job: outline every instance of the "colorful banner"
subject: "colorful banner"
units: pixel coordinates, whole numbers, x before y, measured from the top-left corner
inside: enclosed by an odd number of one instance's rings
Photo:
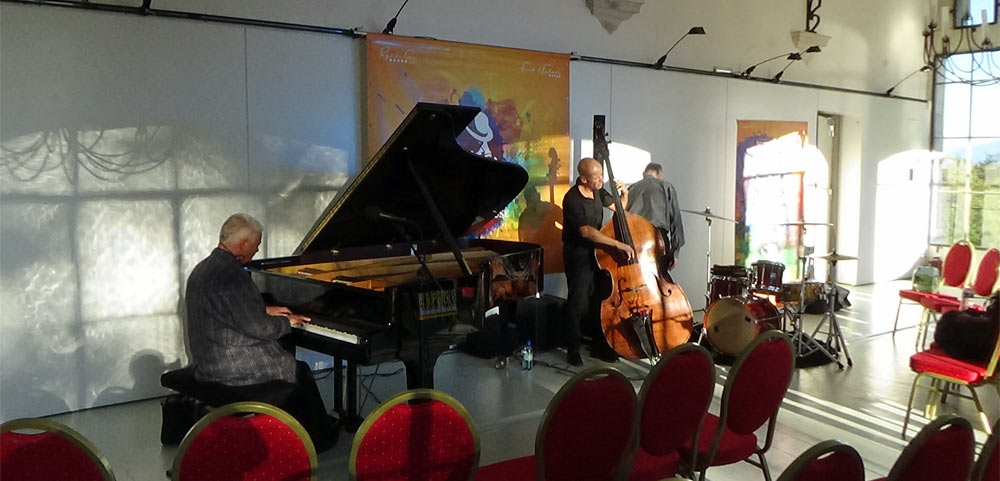
[[[804,179],[808,165],[802,161],[807,140],[807,122],[787,121],[737,121],[736,197],[735,265],[748,266],[759,260],[784,263],[784,279],[789,280],[799,278],[799,252],[802,241],[802,226],[783,225],[804,218]]]
[[[545,248],[544,273],[562,272],[561,239],[561,199],[569,187],[570,142],[569,129],[569,56],[565,55],[379,34],[367,34],[367,159],[377,151],[416,103],[420,101],[478,107],[482,111],[457,139],[464,148],[476,154],[520,165],[529,172],[529,182],[523,193],[477,235],[481,237],[538,243]]]

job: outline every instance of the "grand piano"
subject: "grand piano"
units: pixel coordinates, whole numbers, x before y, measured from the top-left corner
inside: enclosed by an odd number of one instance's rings
[[[246,268],[268,304],[282,305],[313,318],[311,324],[295,330],[288,340],[296,345],[334,357],[335,409],[349,425],[358,423],[357,366],[400,360],[404,363],[408,388],[433,387],[433,372],[437,356],[461,342],[467,334],[481,328],[488,309],[539,293],[542,288],[543,248],[535,244],[475,238],[471,236],[496,217],[526,185],[529,176],[521,166],[476,156],[462,149],[455,140],[480,110],[475,108],[418,103],[385,144],[342,193],[334,199],[306,235],[292,256],[252,261]],[[346,363],[346,411],[343,372],[339,368]]]

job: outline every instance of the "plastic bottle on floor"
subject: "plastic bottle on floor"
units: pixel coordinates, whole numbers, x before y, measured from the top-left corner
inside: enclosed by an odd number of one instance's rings
[[[521,370],[532,370],[534,363],[534,350],[531,344],[530,340],[521,348]]]

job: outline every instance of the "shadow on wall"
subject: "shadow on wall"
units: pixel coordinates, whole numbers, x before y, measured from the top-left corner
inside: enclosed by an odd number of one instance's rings
[[[222,222],[233,212],[247,212],[263,221],[267,229],[262,258],[289,254],[346,180],[348,160],[343,150],[304,141],[251,133],[249,163],[244,133],[205,134],[209,129],[195,124],[83,130],[65,128],[0,139],[0,229],[4,236],[0,248],[0,321],[3,419],[38,416],[162,395],[158,375],[186,359],[182,314],[184,286],[188,272],[215,247]]]
[[[929,186],[932,160],[942,154],[923,150],[912,150],[893,155],[879,162],[878,169],[878,182],[876,194],[874,265],[874,282],[880,282],[909,277],[916,265],[920,263],[927,249],[930,196]]]

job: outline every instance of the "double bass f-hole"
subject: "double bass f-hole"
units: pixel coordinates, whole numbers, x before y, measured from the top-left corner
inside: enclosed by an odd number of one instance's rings
[[[611,277],[610,289],[601,305],[602,330],[609,345],[620,355],[630,359],[648,358],[657,359],[662,352],[687,342],[690,336],[692,314],[690,305],[681,288],[671,282],[665,273],[660,274],[657,260],[665,254],[663,240],[656,228],[644,218],[626,212],[617,188],[609,156],[603,115],[594,115],[594,158],[602,164],[608,178],[609,190],[614,201],[615,211],[611,221],[601,229],[602,233],[632,247],[636,256],[624,260],[616,254],[598,249],[596,254],[599,267]]]

